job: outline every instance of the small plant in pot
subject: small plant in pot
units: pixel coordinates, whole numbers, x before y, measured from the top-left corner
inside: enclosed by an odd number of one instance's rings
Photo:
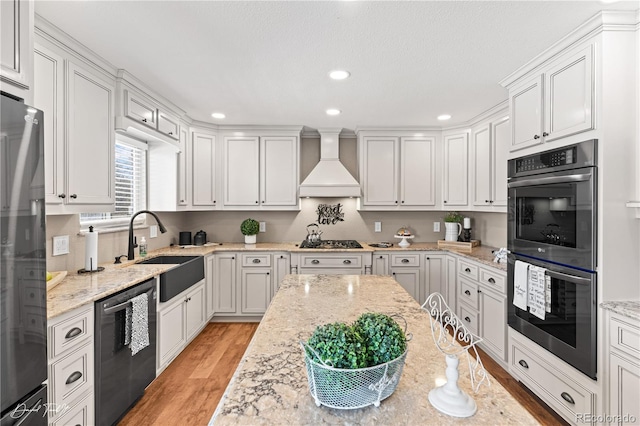
[[[461,223],[463,219],[463,215],[455,211],[451,211],[446,213],[444,217],[445,225],[445,241],[457,241],[462,231],[462,227]]]
[[[253,219],[249,218],[244,220],[241,224],[240,228],[242,233],[245,237],[245,244],[256,244],[256,236],[259,231],[259,222]]]

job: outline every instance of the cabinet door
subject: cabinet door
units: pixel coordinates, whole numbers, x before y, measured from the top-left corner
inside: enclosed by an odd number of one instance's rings
[[[507,361],[507,323],[506,300],[504,296],[495,294],[482,288],[480,291],[480,306],[479,310],[481,318],[480,323],[481,324],[480,335],[483,339],[483,344],[503,361]]]
[[[250,268],[242,268],[241,287],[242,298],[241,309],[242,314],[264,314],[271,300],[272,290],[272,278],[271,269],[267,268]]]
[[[167,364],[176,354],[180,352],[186,343],[187,337],[186,337],[184,313],[185,309],[184,299],[180,298],[174,301],[168,306],[162,307],[158,312],[157,318],[158,342],[157,355],[158,353],[157,367],[161,368]]]
[[[43,111],[44,115],[44,120],[45,198],[47,204],[62,204],[64,193],[64,102],[63,96],[64,80],[64,65],[63,58],[54,52],[42,46],[34,45],[34,85],[33,90],[35,107]]]
[[[159,111],[158,116],[158,130],[161,132],[174,139],[178,139],[179,135],[179,126],[178,119],[167,114]]]
[[[124,90],[124,115],[154,129],[156,129],[158,123],[157,116],[157,110],[154,104],[148,99],[130,90]]]
[[[592,45],[584,49],[554,65],[545,74],[545,129],[548,134],[545,138],[545,142],[593,129],[593,101],[594,97],[593,62]]]
[[[0,1],[0,74],[3,84],[5,79],[21,89],[29,90],[31,74],[30,46],[32,37],[33,2],[17,0]],[[2,84],[2,90],[13,93],[12,87]],[[15,96],[25,97],[25,92],[15,92]]]
[[[510,121],[507,116],[491,123],[492,128],[491,133],[493,143],[492,144],[492,185],[491,187],[492,201],[491,205],[499,207],[506,207],[507,203],[507,171],[508,155],[511,138],[510,125]]]
[[[236,313],[237,309],[236,304],[236,253],[221,253],[214,255],[214,295],[214,309],[216,313]]]
[[[273,255],[274,263],[273,261],[274,269],[273,295],[278,291],[280,283],[283,281],[285,275],[290,274],[290,253],[274,253]]]
[[[633,362],[621,356],[617,353],[611,353],[609,360],[609,387],[610,391],[609,400],[609,410],[608,414],[619,419],[616,424],[629,424],[627,419],[635,418],[636,420],[640,419],[640,406],[637,401],[640,401],[640,360],[636,359]]]
[[[468,136],[466,132],[460,134],[444,136],[444,180],[443,203],[447,206],[464,206],[468,204]]]
[[[260,184],[261,206],[298,206],[298,201],[297,191],[299,182],[298,161],[298,141],[297,137],[261,137],[260,141],[261,163]]]
[[[372,274],[377,275],[389,275],[389,254],[380,254],[374,253],[373,255]]]
[[[179,138],[179,145],[180,151],[178,155],[177,198],[177,204],[181,206],[186,206],[190,204],[188,176],[189,178],[188,170],[191,168],[188,161],[190,149],[188,142],[189,138],[189,128],[185,125],[180,125]]]
[[[536,76],[536,77],[511,90],[510,93],[510,106],[512,125],[512,132],[511,151],[542,143],[543,97],[543,76]]]
[[[472,134],[473,168],[472,184],[473,196],[473,204],[477,206],[484,206],[489,205],[492,199],[491,186],[491,172],[493,165],[491,143],[491,126],[488,124],[475,129]]]
[[[114,124],[114,99],[115,87],[114,82],[105,80],[94,72],[87,70],[68,60],[67,65],[67,102],[66,106],[67,116],[67,159],[66,166],[67,204],[109,205],[114,208],[114,147],[115,143]]]
[[[253,206],[258,207],[260,198],[259,190],[260,162],[260,150],[258,137],[225,137],[224,142],[224,168],[226,178],[224,184],[224,206]]]
[[[206,321],[205,316],[206,312],[205,291],[204,283],[192,287],[191,291],[187,293],[185,305],[185,324],[187,341],[190,341],[202,327]]]
[[[215,259],[214,255],[209,255],[205,260],[205,287],[206,309],[206,318],[209,319],[212,317],[215,312],[215,289],[214,285],[215,275]]]
[[[216,153],[215,136],[206,133],[194,131],[192,134],[192,147],[191,151],[192,171],[192,198],[194,206],[216,206]]]
[[[435,194],[435,138],[418,138],[402,137],[400,144],[400,156],[401,160],[400,171],[400,184],[401,189],[400,202],[401,206],[434,206],[436,197]]]
[[[420,269],[416,268],[393,268],[391,275],[416,301],[420,301]]]
[[[453,256],[448,255],[446,258],[446,264],[445,268],[447,291],[443,295],[446,299],[446,301],[449,306],[454,312],[456,311],[457,301],[456,293],[457,291],[457,259]]]
[[[446,265],[445,260],[447,256],[440,254],[429,254],[425,256],[425,282],[421,298],[419,301],[420,304],[424,303],[429,295],[435,292],[441,293],[446,301],[447,295],[447,284],[446,277],[447,277],[445,269]]]
[[[363,168],[362,173],[364,196],[362,201],[363,205],[378,206],[382,205],[389,206],[398,204],[398,187],[399,145],[398,138],[394,137],[365,137],[363,143]]]

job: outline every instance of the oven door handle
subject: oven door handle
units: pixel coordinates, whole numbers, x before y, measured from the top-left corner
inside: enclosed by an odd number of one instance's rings
[[[555,278],[560,279],[571,282],[577,284],[586,285],[590,285],[592,281],[587,278],[579,277],[554,271],[547,270],[546,273],[548,275]]]
[[[508,183],[508,188],[514,188],[526,186],[541,185],[548,184],[561,183],[580,182],[587,181],[592,178],[592,174],[573,174],[575,175],[557,176],[553,176],[533,178],[526,179],[514,181]]]

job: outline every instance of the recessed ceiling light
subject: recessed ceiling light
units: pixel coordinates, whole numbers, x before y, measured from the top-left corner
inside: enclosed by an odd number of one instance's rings
[[[210,115],[214,118],[219,119],[224,119],[226,117],[225,114],[221,113],[213,113]]]
[[[341,112],[341,110],[335,109],[327,109],[326,112],[327,115],[339,115]]]
[[[448,114],[438,115],[437,119],[441,121],[448,120],[451,118],[451,115]]]
[[[334,79],[335,80],[343,80],[349,77],[350,75],[349,71],[343,70],[334,70],[329,73],[330,78]]]

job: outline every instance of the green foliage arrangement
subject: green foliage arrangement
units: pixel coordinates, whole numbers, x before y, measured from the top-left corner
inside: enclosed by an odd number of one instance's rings
[[[458,223],[462,222],[463,218],[463,215],[455,211],[451,211],[453,212],[447,212],[444,217],[444,221],[447,222],[453,222]]]
[[[241,224],[240,228],[243,235],[254,235],[258,234],[259,230],[259,225],[258,221],[255,220],[250,218],[246,218]]]
[[[391,361],[402,355],[406,349],[406,337],[401,327],[389,316],[377,313],[364,313],[351,325],[340,323],[335,323],[317,326],[307,345],[315,350],[322,361],[335,367],[349,369],[370,367]],[[310,357],[315,358],[314,354],[307,352]]]

